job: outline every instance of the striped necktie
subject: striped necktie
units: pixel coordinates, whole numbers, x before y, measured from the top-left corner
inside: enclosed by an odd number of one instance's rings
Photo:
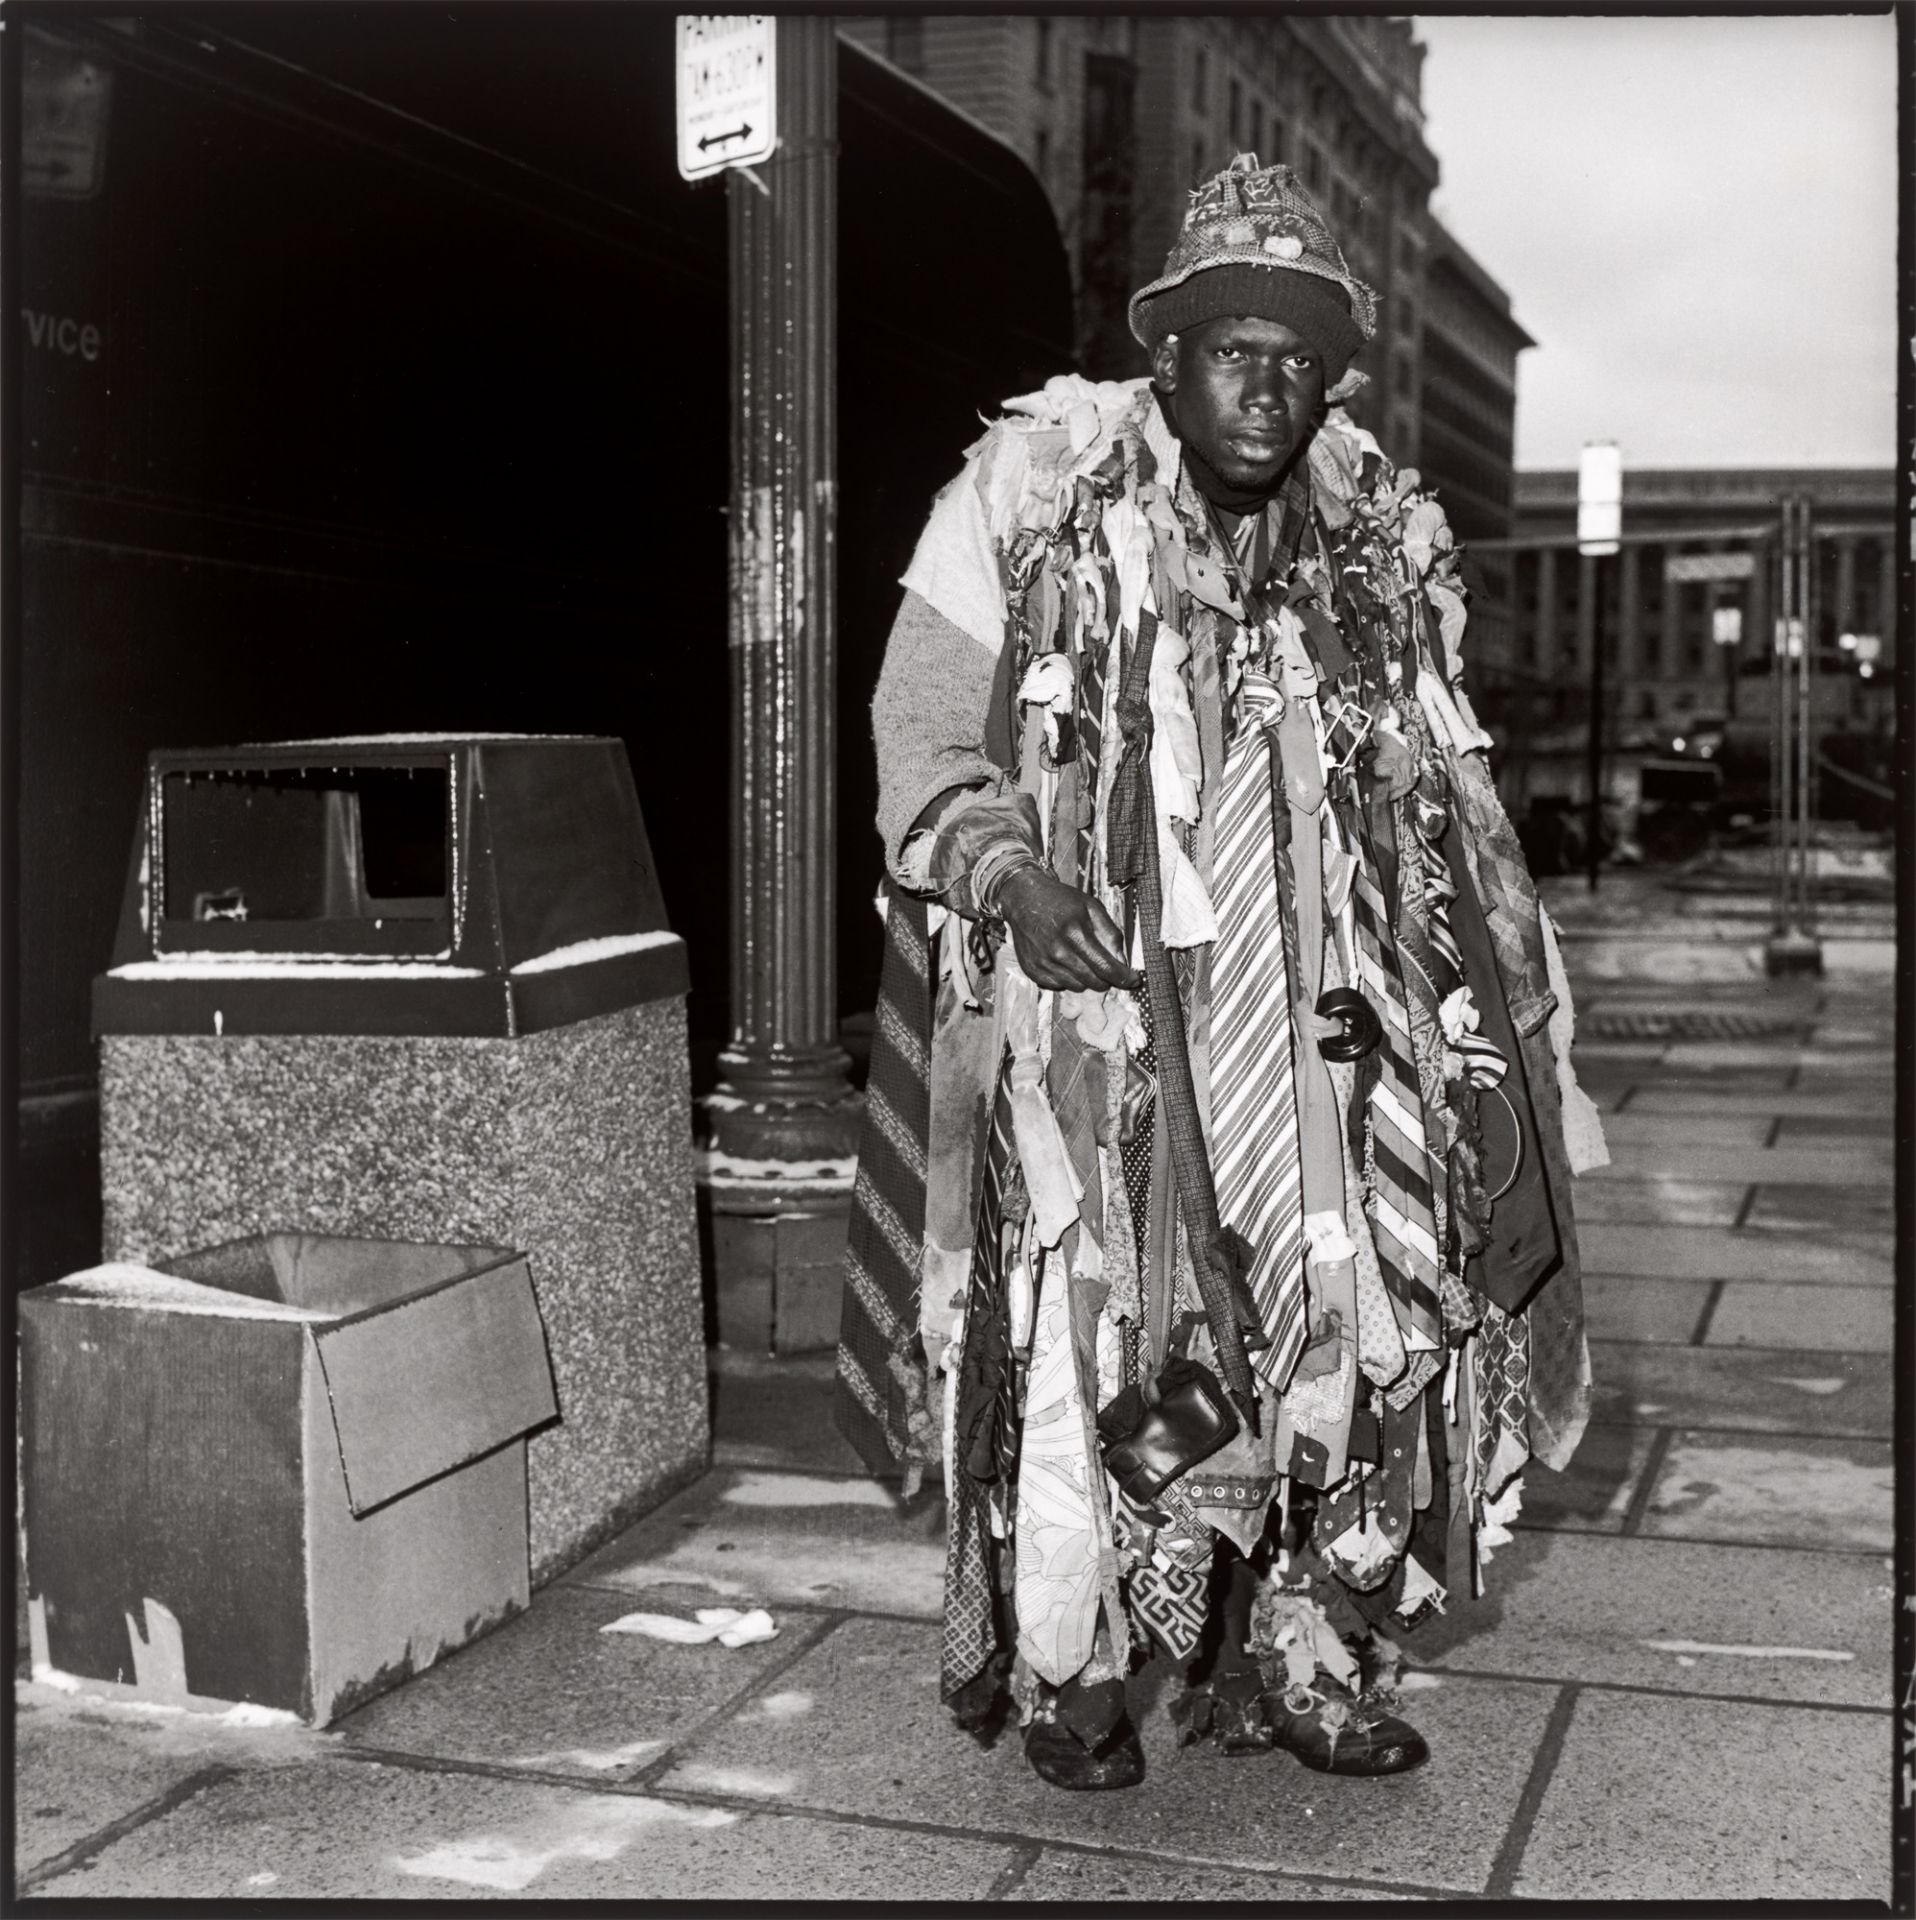
[[[1004,1208],[1015,1162],[1009,1077],[1001,1054],[990,1127],[985,1144],[972,1264],[953,1414],[953,1485],[947,1488],[949,1504],[943,1607],[941,1696],[948,1700],[985,1668],[998,1649],[990,1510],[1008,1518],[1013,1509],[1018,1436],[1015,1361],[1009,1349],[1003,1234]]]
[[[1441,1319],[1439,1301],[1440,1251],[1437,1244],[1429,1159],[1409,1015],[1386,911],[1368,848],[1364,847],[1353,877],[1352,904],[1360,982],[1384,1016],[1376,1076],[1369,1093],[1367,1110],[1372,1138],[1374,1239],[1385,1282],[1398,1308],[1407,1348],[1433,1350],[1440,1345]]]
[[[1292,1009],[1279,898],[1278,853],[1273,828],[1272,737],[1280,695],[1270,678],[1247,668],[1240,692],[1240,723],[1227,758],[1218,805],[1212,896],[1220,933],[1213,953],[1211,1050],[1213,1155],[1220,1217],[1250,1246],[1245,1278],[1270,1345],[1252,1351],[1252,1365],[1275,1391],[1284,1387],[1303,1345],[1306,1328],[1301,1174],[1293,1061]]]

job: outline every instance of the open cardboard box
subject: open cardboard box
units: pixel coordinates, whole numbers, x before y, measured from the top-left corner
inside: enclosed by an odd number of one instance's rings
[[[412,1244],[287,1232],[260,1235],[169,1260],[167,1271],[109,1264],[21,1296],[21,1431],[29,1627],[36,1678],[87,1682],[95,1692],[190,1706],[250,1702],[322,1726],[525,1608],[530,1595],[525,1435],[558,1415],[545,1337],[524,1256],[502,1249]]]

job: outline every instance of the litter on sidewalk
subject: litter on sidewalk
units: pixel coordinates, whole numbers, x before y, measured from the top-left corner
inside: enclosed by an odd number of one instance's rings
[[[700,1644],[714,1640],[731,1649],[776,1638],[779,1629],[764,1609],[740,1610],[724,1607],[697,1609],[695,1622],[674,1616],[641,1611],[628,1614],[601,1627],[601,1633],[632,1633],[681,1644]]]

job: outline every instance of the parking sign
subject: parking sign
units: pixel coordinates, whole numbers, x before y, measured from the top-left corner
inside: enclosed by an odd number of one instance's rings
[[[677,16],[677,118],[679,171],[688,181],[769,158],[777,144],[775,109],[776,25],[773,15],[689,16]]]

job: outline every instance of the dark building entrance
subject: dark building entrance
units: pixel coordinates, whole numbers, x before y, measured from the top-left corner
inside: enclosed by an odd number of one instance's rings
[[[541,4],[434,9],[283,5],[97,16],[48,8],[23,26],[19,220],[21,571],[18,1049],[22,1129],[15,1285],[98,1257],[89,981],[106,963],[148,750],[411,729],[616,733],[627,743],[672,922],[690,947],[695,1078],[726,1038],[727,338],[724,189],[681,182],[673,163],[673,14],[660,8]],[[878,853],[866,708],[903,568],[927,503],[995,403],[1069,364],[1072,313],[1066,259],[1041,189],[1010,151],[892,69],[847,44],[840,48],[840,1012],[868,1010],[876,991]]]

